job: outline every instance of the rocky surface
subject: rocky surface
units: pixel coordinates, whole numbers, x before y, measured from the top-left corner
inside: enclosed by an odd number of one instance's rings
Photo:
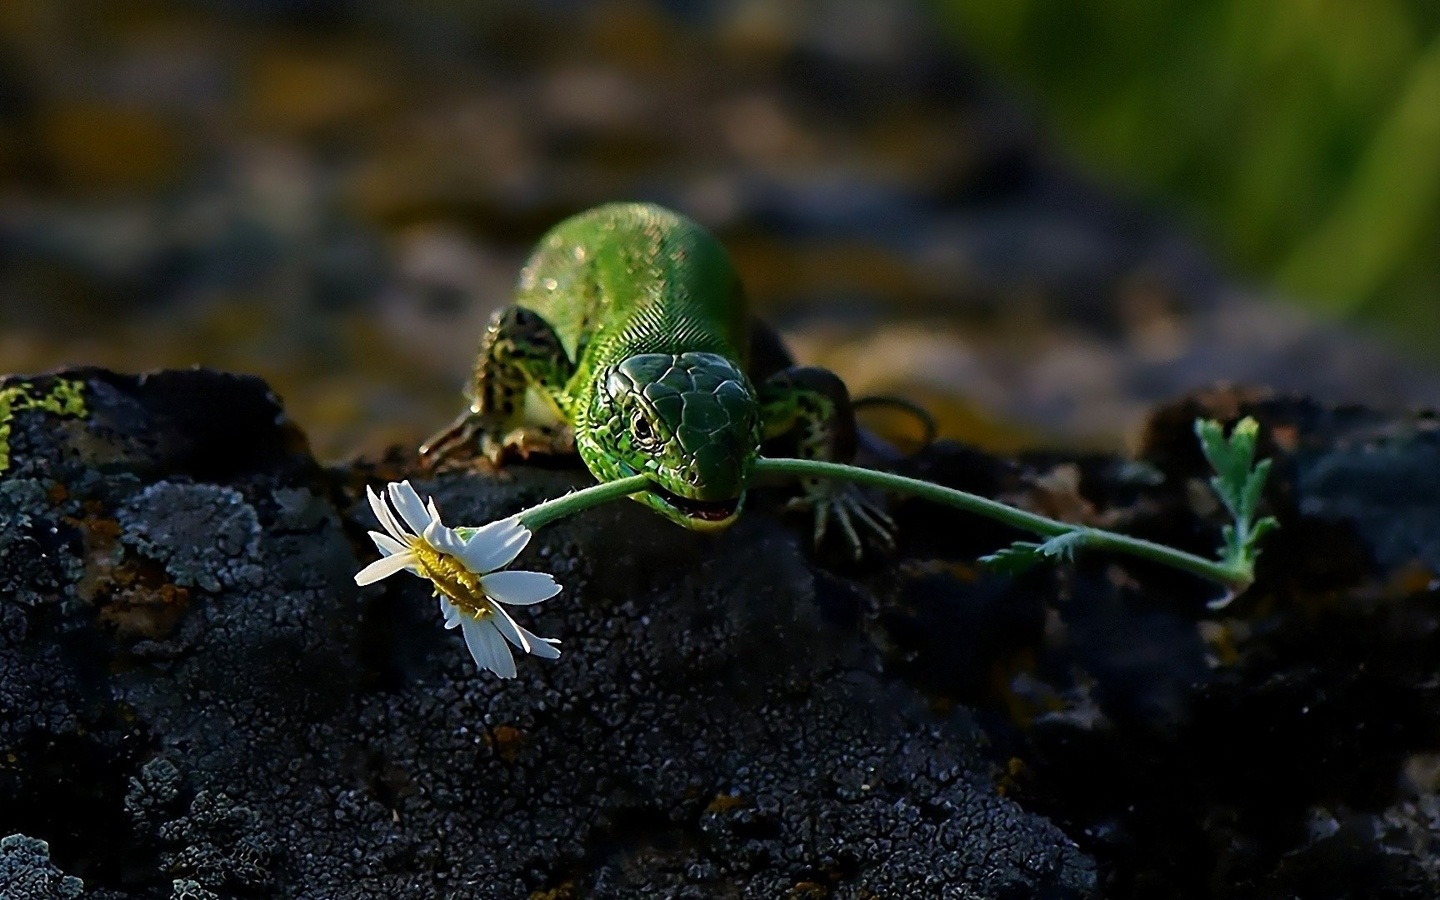
[[[983,732],[968,711],[936,712],[922,695],[886,674],[882,652],[857,629],[863,594],[810,562],[794,532],[759,514],[715,543],[673,528],[629,503],[548,530],[529,554],[567,586],[563,601],[547,604],[536,629],[564,636],[565,654],[556,665],[525,659],[521,678],[509,683],[478,673],[417,579],[359,591],[350,579],[363,560],[368,509],[356,500],[361,482],[400,471],[321,471],[260,381],[196,371],[129,379],[91,370],[59,376],[83,389],[82,417],[25,410],[12,418],[13,465],[0,486],[6,585],[0,646],[0,831],[47,839],[60,868],[85,881],[88,897],[791,896],[1083,896],[1095,883],[1094,863],[1054,825],[1001,795]],[[480,522],[577,482],[577,473],[518,470],[501,481],[461,472],[418,483],[456,520]],[[2,890],[61,897],[68,884],[20,871]],[[45,395],[57,380],[28,382]]]
[[[1265,551],[1261,583],[1224,614],[1207,613],[1209,587],[1151,566],[1095,557],[1014,580],[980,573],[970,561],[1007,538],[999,529],[916,502],[896,502],[903,538],[895,556],[856,565],[824,548],[818,553],[762,499],[735,528],[714,539],[678,530],[631,502],[601,508],[543,530],[520,563],[554,573],[566,590],[539,610],[532,628],[565,641],[560,661],[524,660],[510,683],[478,672],[416,578],[394,578],[360,591],[350,577],[370,556],[362,485],[411,475],[453,521],[483,522],[584,481],[571,465],[511,467],[497,477],[463,466],[422,479],[406,453],[324,470],[261,381],[200,370],[134,377],[81,370],[3,383],[32,397],[80,396],[83,406],[8,412],[10,465],[0,478],[0,836],[0,895],[7,898],[432,897],[1432,897],[1440,886],[1437,801],[1440,629],[1434,605],[1436,422],[1234,391],[1198,395],[1156,411],[1140,459],[995,458],[944,442],[903,463],[908,472],[1204,551],[1218,526],[1188,424],[1196,413],[1260,416],[1278,470],[1269,501],[1285,525]]]

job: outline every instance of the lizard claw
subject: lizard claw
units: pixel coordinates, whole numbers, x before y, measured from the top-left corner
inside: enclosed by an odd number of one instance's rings
[[[791,501],[786,507],[793,509],[810,509],[814,518],[814,543],[818,548],[823,542],[832,519],[839,524],[854,559],[862,558],[867,543],[874,543],[887,550],[895,546],[895,523],[879,504],[872,500],[858,485],[806,479],[804,485],[804,495]]]

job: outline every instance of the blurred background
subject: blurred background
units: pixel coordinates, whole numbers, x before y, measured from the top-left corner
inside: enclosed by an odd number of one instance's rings
[[[640,198],[669,204],[712,227],[731,250],[757,308],[783,330],[802,360],[835,368],[858,393],[903,393],[935,409],[946,434],[1001,450],[1040,444],[1117,449],[1154,402],[1221,379],[1391,406],[1440,403],[1434,348],[1440,329],[1440,7],[1422,0],[1256,3],[897,0],[408,0],[88,0],[8,0],[0,5],[0,371],[27,373],[75,363],[136,371],[198,363],[260,374],[275,387],[325,460],[423,437],[459,410],[460,390],[488,312],[505,301],[528,246],[552,223],[600,201]]]

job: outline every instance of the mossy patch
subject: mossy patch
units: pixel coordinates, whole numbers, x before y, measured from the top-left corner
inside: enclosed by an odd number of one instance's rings
[[[26,410],[38,409],[62,416],[82,418],[88,414],[83,394],[84,384],[77,380],[56,378],[47,391],[42,392],[35,382],[21,381],[0,388],[0,474],[9,470],[11,461],[10,450],[10,440],[13,416],[17,413]]]

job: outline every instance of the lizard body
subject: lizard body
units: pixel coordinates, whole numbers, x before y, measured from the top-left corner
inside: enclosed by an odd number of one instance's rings
[[[752,321],[740,282],[722,245],[702,227],[677,213],[651,204],[619,203],[598,207],[563,221],[543,237],[521,271],[514,302],[492,315],[466,392],[471,404],[452,425],[421,447],[422,456],[438,457],[478,437],[482,451],[497,464],[508,450],[553,444],[556,427],[570,432],[576,450],[597,480],[607,481],[636,474],[648,474],[654,487],[634,497],[670,519],[690,529],[713,530],[727,526],[740,514],[751,469],[764,441],[790,434],[798,455],[848,463],[856,448],[853,412],[843,383],[825,369],[763,365],[751,346],[768,338]],[[888,542],[892,523],[851,486],[807,480],[804,501],[814,510],[817,543],[832,518],[840,523],[858,554],[857,521]]]

